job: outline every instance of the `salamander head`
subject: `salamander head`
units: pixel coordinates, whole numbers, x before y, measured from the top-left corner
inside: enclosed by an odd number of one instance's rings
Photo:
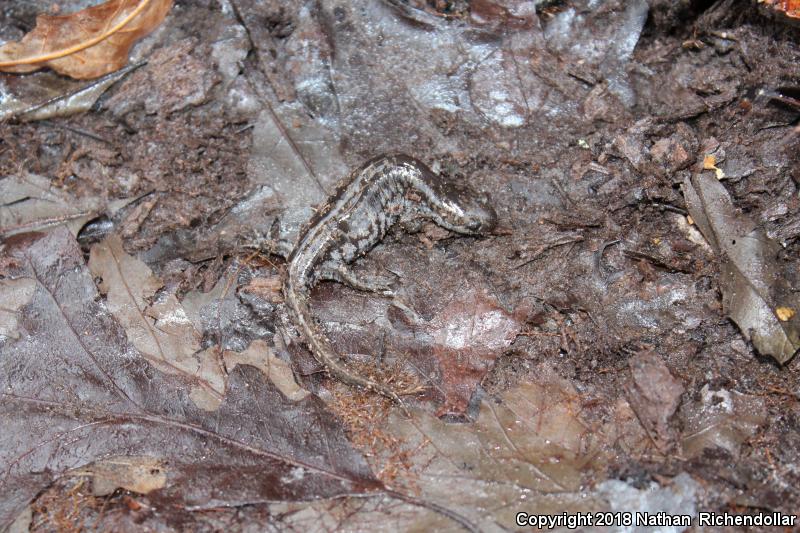
[[[399,169],[401,177],[417,195],[415,212],[420,215],[453,232],[469,235],[474,235],[488,233],[496,226],[497,216],[488,196],[477,192],[463,185],[444,180],[431,171],[425,164],[409,156],[397,154],[378,160],[385,161],[394,169]]]
[[[485,234],[495,228],[497,221],[497,215],[490,203],[490,198],[485,194],[481,194],[465,187],[458,187],[448,183],[438,191],[438,201],[429,206],[430,216],[435,223],[451,231],[468,235]]]

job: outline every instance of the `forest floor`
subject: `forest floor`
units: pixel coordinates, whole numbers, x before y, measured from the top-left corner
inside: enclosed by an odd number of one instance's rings
[[[85,112],[65,117],[0,122],[0,386],[4,436],[0,435],[0,524],[35,530],[264,531],[514,529],[517,511],[533,515],[611,511],[613,531],[630,531],[627,512],[682,514],[717,513],[795,513],[800,504],[800,365],[791,355],[800,343],[797,311],[800,246],[800,30],[771,6],[742,0],[473,1],[327,0],[300,2],[241,0],[178,1],[162,25],[134,48],[131,63],[147,62],[119,79]],[[312,293],[312,309],[341,356],[364,375],[426,392],[407,398],[408,414],[376,395],[344,385],[322,372],[286,313],[281,292],[286,266],[275,242],[292,239],[341,178],[373,156],[397,152],[412,155],[443,176],[489,194],[500,221],[491,235],[465,238],[429,224],[414,235],[395,230],[355,265],[360,271],[395,275],[394,297],[388,298],[324,281]],[[47,72],[0,75],[0,96],[35,100],[46,88],[84,86]],[[0,11],[0,40],[19,40],[50,1],[5,2]],[[745,250],[735,239],[758,241]]]

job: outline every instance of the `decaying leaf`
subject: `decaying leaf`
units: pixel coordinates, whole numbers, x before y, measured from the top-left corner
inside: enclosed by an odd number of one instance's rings
[[[20,309],[29,303],[33,295],[35,288],[35,281],[28,279],[0,279],[0,338],[7,337],[14,339],[19,338],[18,323],[20,316]]]
[[[438,362],[442,377],[441,389],[446,399],[438,414],[463,415],[475,388],[493,367],[496,360],[515,338],[522,327],[521,321],[503,309],[494,298],[482,291],[471,291],[458,294],[443,310],[421,328],[432,337],[431,353]]]
[[[137,40],[149,33],[163,21],[172,6],[173,0],[110,0],[104,3],[65,15],[38,15],[36,27],[18,42],[7,43],[0,48],[0,71],[23,73],[35,71],[43,67],[49,67],[60,73],[79,79],[88,79],[97,77],[119,69],[127,63],[129,50]]]
[[[94,217],[102,208],[102,199],[95,197],[90,197],[78,199],[70,197],[62,191],[52,186],[51,181],[44,177],[22,171],[20,174],[3,178],[0,182],[0,235],[9,236],[20,232],[38,230],[66,223],[74,234],[90,219]]]
[[[668,450],[673,441],[674,436],[668,424],[670,418],[678,407],[684,387],[671,373],[658,354],[652,351],[644,351],[633,356],[629,361],[631,373],[631,381],[628,387],[627,394],[629,402],[643,426],[660,451],[664,452]]]
[[[767,409],[763,398],[723,389],[714,392],[706,384],[701,391],[701,399],[689,406],[684,415],[684,431],[682,437],[683,454],[688,457],[699,456],[705,448],[721,447],[729,451],[734,457],[738,455],[742,444],[758,430],[758,426],[767,420]]]
[[[301,400],[309,393],[297,384],[287,363],[278,359],[266,343],[256,340],[244,351],[221,350],[216,344],[201,351],[200,344],[203,328],[199,307],[221,299],[229,286],[227,277],[223,277],[210,293],[188,293],[184,305],[172,294],[158,295],[163,284],[143,262],[124,252],[119,236],[113,235],[92,247],[88,268],[101,280],[100,289],[107,298],[108,309],[123,326],[130,340],[143,356],[163,372],[182,375],[194,383],[189,396],[196,405],[208,411],[216,410],[222,402],[227,380],[227,373],[238,364],[247,364],[260,368],[288,399]]]
[[[522,508],[531,513],[586,511],[603,507],[602,501],[581,487],[581,472],[594,467],[603,468],[603,449],[607,435],[581,417],[582,399],[571,383],[543,365],[537,372],[539,379],[503,393],[500,401],[485,399],[475,424],[451,424],[416,410],[411,418],[396,417],[387,427],[413,452],[413,462],[422,496],[435,502],[445,502],[475,521],[481,530],[494,531],[496,524],[513,524],[514,513]],[[402,529],[435,531],[444,525],[439,517],[424,515],[416,518],[414,525]]]
[[[298,385],[294,378],[292,370],[289,364],[275,356],[271,348],[263,341],[255,339],[247,349],[241,352],[226,350],[223,354],[227,369],[231,369],[240,364],[252,365],[260,369],[287,398],[294,401],[300,401],[311,393]]]
[[[4,425],[0,437],[0,528],[6,528],[42,489],[67,472],[109,457],[149,457],[167,464],[167,483],[149,494],[151,505],[225,506],[268,501],[292,501],[384,490],[362,457],[350,446],[343,429],[318,398],[310,395],[298,401],[288,400],[258,369],[243,363],[231,370],[223,402],[213,414],[198,408],[187,398],[188,383],[184,375],[164,374],[136,351],[102,301],[74,238],[63,228],[46,234],[19,236],[8,242],[6,252],[19,263],[6,278],[31,280],[37,285],[29,303],[22,308],[19,340],[5,341],[0,352],[0,417]]]
[[[666,515],[695,515],[697,495],[703,491],[701,485],[686,472],[682,473],[665,483],[632,483],[632,479],[626,481],[615,479],[611,479],[604,481],[598,485],[597,492],[608,500],[609,506],[604,511],[628,513],[635,512],[655,516],[662,513]],[[607,528],[604,530],[617,532],[628,531],[679,532],[684,528],[668,526],[663,528],[655,527],[632,527]]]
[[[29,533],[33,516],[33,512],[30,505],[24,508],[17,516],[10,525],[6,531],[6,533]]]
[[[723,308],[760,353],[773,356],[780,363],[786,363],[800,347],[800,317],[788,317],[776,310],[783,308],[800,309],[800,295],[792,290],[788,275],[791,264],[782,264],[778,257],[780,246],[756,226],[754,222],[736,210],[727,191],[717,179],[701,173],[685,180],[682,187],[689,211],[698,228],[717,254],[721,256],[721,272],[720,285],[723,296]]]
[[[283,106],[279,113],[270,109],[261,112],[255,124],[253,132],[253,147],[248,164],[248,174],[252,183],[268,185],[270,193],[277,197],[280,206],[285,210],[281,215],[276,228],[279,238],[293,242],[300,226],[310,218],[314,211],[312,206],[323,202],[340,178],[347,175],[348,169],[339,153],[338,140],[335,133],[323,123],[309,119],[307,112],[300,104],[292,106]],[[263,214],[242,213],[247,217],[238,216],[239,224],[263,217]],[[252,211],[252,200],[237,208]]]
[[[33,121],[59,117],[65,117],[90,110],[96,102],[109,88],[131,72],[145,64],[141,62],[121,69],[87,83],[75,90],[25,107],[9,114],[5,114],[0,109],[0,120],[17,115],[22,121]]]
[[[111,236],[92,247],[88,266],[94,275],[101,279],[100,290],[106,296],[108,309],[125,329],[128,337],[138,351],[162,372],[184,375],[196,383],[191,395],[208,408],[215,399],[218,406],[224,392],[225,383],[219,360],[212,349],[202,351],[200,346],[201,334],[194,326],[174,294],[155,295],[164,285],[143,262],[129,255],[123,250],[121,239],[116,234]],[[206,401],[206,395],[214,399]]]

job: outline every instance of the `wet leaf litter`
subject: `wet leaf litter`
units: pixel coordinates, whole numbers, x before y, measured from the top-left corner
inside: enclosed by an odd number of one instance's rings
[[[691,216],[715,251],[723,256],[720,284],[724,310],[740,328],[745,338],[750,339],[759,352],[774,357],[780,364],[788,361],[800,347],[800,320],[795,318],[795,309],[800,308],[800,296],[796,290],[797,284],[796,268],[780,259],[781,247],[746,217],[737,213],[723,185],[715,178],[701,174],[683,183],[683,190]]]
[[[175,6],[162,25],[133,48],[129,61],[140,67],[90,95],[72,117],[0,124],[0,181],[2,228],[0,334],[4,388],[2,404],[23,439],[3,440],[1,456],[20,495],[3,501],[4,519],[42,529],[79,521],[110,529],[227,527],[250,523],[318,529],[502,528],[513,527],[514,512],[776,510],[796,509],[797,369],[791,352],[796,334],[797,160],[794,106],[797,36],[778,3],[488,2],[440,4],[389,2],[272,3],[234,0]],[[433,226],[392,232],[353,266],[365,278],[392,279],[392,298],[324,281],[310,295],[313,315],[343,360],[370,376],[393,376],[398,386],[426,385],[405,416],[380,399],[326,376],[287,316],[280,292],[286,251],[341,177],[373,156],[391,152],[411,153],[448,179],[490,193],[501,223],[493,236],[461,238]],[[9,117],[60,94],[27,82],[58,78],[53,72],[2,76],[2,115]],[[1,39],[19,42],[49,5],[4,5]]]
[[[3,484],[2,521],[7,524],[15,517],[19,504],[29,501],[46,484],[76,468],[88,469],[91,463],[111,454],[156,457],[166,462],[169,485],[188,506],[212,506],[224,478],[238,472],[238,495],[227,493],[228,500],[302,498],[302,492],[293,493],[292,484],[322,491],[316,497],[381,487],[357,452],[348,444],[341,427],[324,419],[322,402],[312,397],[292,403],[253,366],[232,368],[224,402],[212,414],[193,406],[184,384],[198,381],[191,369],[169,374],[157,371],[139,353],[129,338],[97,298],[96,287],[73,238],[62,228],[45,236],[21,238],[7,251],[18,263],[16,279],[33,281],[37,288],[23,294],[37,313],[26,313],[19,325],[26,335],[4,351],[3,417],[7,424],[3,445],[6,468]],[[246,419],[234,414],[243,405],[260,404]],[[51,480],[43,480],[41,472],[52,472]],[[231,469],[222,466],[232,460]]]

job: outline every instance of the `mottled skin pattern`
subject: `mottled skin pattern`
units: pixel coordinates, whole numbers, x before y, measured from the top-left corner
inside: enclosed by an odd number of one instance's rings
[[[461,234],[474,235],[487,232],[496,225],[496,215],[485,196],[477,195],[474,191],[445,182],[420,161],[405,155],[391,155],[373,159],[347,177],[333,196],[302,231],[297,245],[288,258],[288,275],[284,287],[284,297],[295,323],[303,334],[313,355],[334,376],[345,383],[373,390],[402,404],[398,393],[387,386],[353,373],[345,367],[329,341],[312,317],[309,303],[311,290],[319,280],[328,279],[346,282],[360,289],[369,289],[368,284],[356,281],[344,267],[364,255],[382,239],[393,225],[400,223],[409,228],[418,227],[420,221],[428,219],[447,229]]]

